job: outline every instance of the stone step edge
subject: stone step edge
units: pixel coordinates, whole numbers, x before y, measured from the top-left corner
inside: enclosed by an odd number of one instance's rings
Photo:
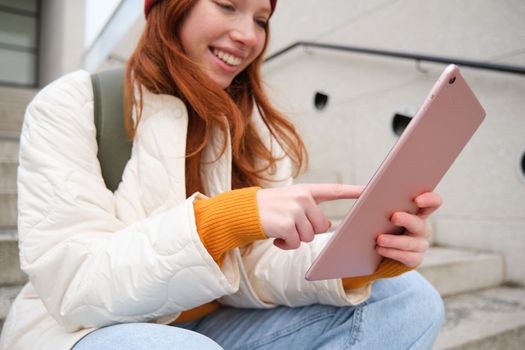
[[[16,234],[1,233],[0,236],[0,243],[5,242],[17,242],[18,238],[17,238]]]
[[[4,228],[0,228],[0,241],[3,240],[18,240],[18,236],[17,229],[16,227],[2,227]]]
[[[19,142],[20,138],[20,131],[14,131],[0,130],[0,141],[4,141]]]
[[[431,284],[433,284],[442,296],[446,296],[494,287],[502,284],[505,278],[503,257],[498,254],[473,251],[448,247],[434,246],[427,254],[425,260],[418,270]]]

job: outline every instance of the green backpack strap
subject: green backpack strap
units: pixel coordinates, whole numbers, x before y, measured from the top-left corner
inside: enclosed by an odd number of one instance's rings
[[[94,114],[97,133],[96,137],[98,146],[98,152],[97,156],[100,163],[102,175],[107,188],[114,192],[120,183],[125,166],[130,158],[132,145],[128,138],[124,123],[124,68],[101,72],[91,75],[94,97]]]

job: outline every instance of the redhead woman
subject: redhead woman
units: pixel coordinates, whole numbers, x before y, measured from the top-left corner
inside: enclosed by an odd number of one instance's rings
[[[420,210],[417,215],[400,212],[393,214],[391,222],[407,230],[405,236],[379,235],[376,248],[384,258],[376,272],[370,276],[309,282],[304,277],[306,270],[325,244],[327,235],[313,236],[329,229],[331,224],[319,207],[321,201],[359,197],[361,186],[329,184],[290,184],[307,159],[305,148],[293,125],[273,107],[263,91],[259,69],[268,40],[269,24],[277,0],[147,0],[145,4],[146,28],[127,66],[125,87],[127,105],[126,124],[134,146],[118,188],[114,193],[106,188],[98,162],[93,111],[93,95],[89,72],[81,71],[68,74],[43,89],[28,106],[21,136],[19,178],[19,233],[21,266],[30,279],[15,301],[6,320],[0,342],[1,350],[28,349],[78,350],[121,349],[430,349],[443,321],[443,304],[437,292],[413,269],[423,261],[431,232],[425,218],[440,206],[442,199],[435,193],[425,193],[414,199]]]

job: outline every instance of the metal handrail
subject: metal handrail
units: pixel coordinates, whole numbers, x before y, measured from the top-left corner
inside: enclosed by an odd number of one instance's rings
[[[466,67],[489,70],[501,72],[525,75],[525,67],[499,64],[461,59],[457,58],[436,56],[412,53],[408,53],[384,50],[366,48],[333,44],[315,42],[301,41],[297,41],[274,53],[266,58],[264,62],[269,62],[298,47],[315,48],[366,54],[380,56],[415,60],[419,62],[424,61],[429,62],[449,64],[451,63]]]

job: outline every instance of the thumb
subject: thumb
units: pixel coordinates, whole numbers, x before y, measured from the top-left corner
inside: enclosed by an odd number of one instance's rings
[[[277,247],[283,250],[291,250],[296,249],[299,247],[297,246],[293,246],[288,242],[281,238],[276,238],[275,240],[274,238],[273,244]],[[300,241],[299,244],[300,246]]]

